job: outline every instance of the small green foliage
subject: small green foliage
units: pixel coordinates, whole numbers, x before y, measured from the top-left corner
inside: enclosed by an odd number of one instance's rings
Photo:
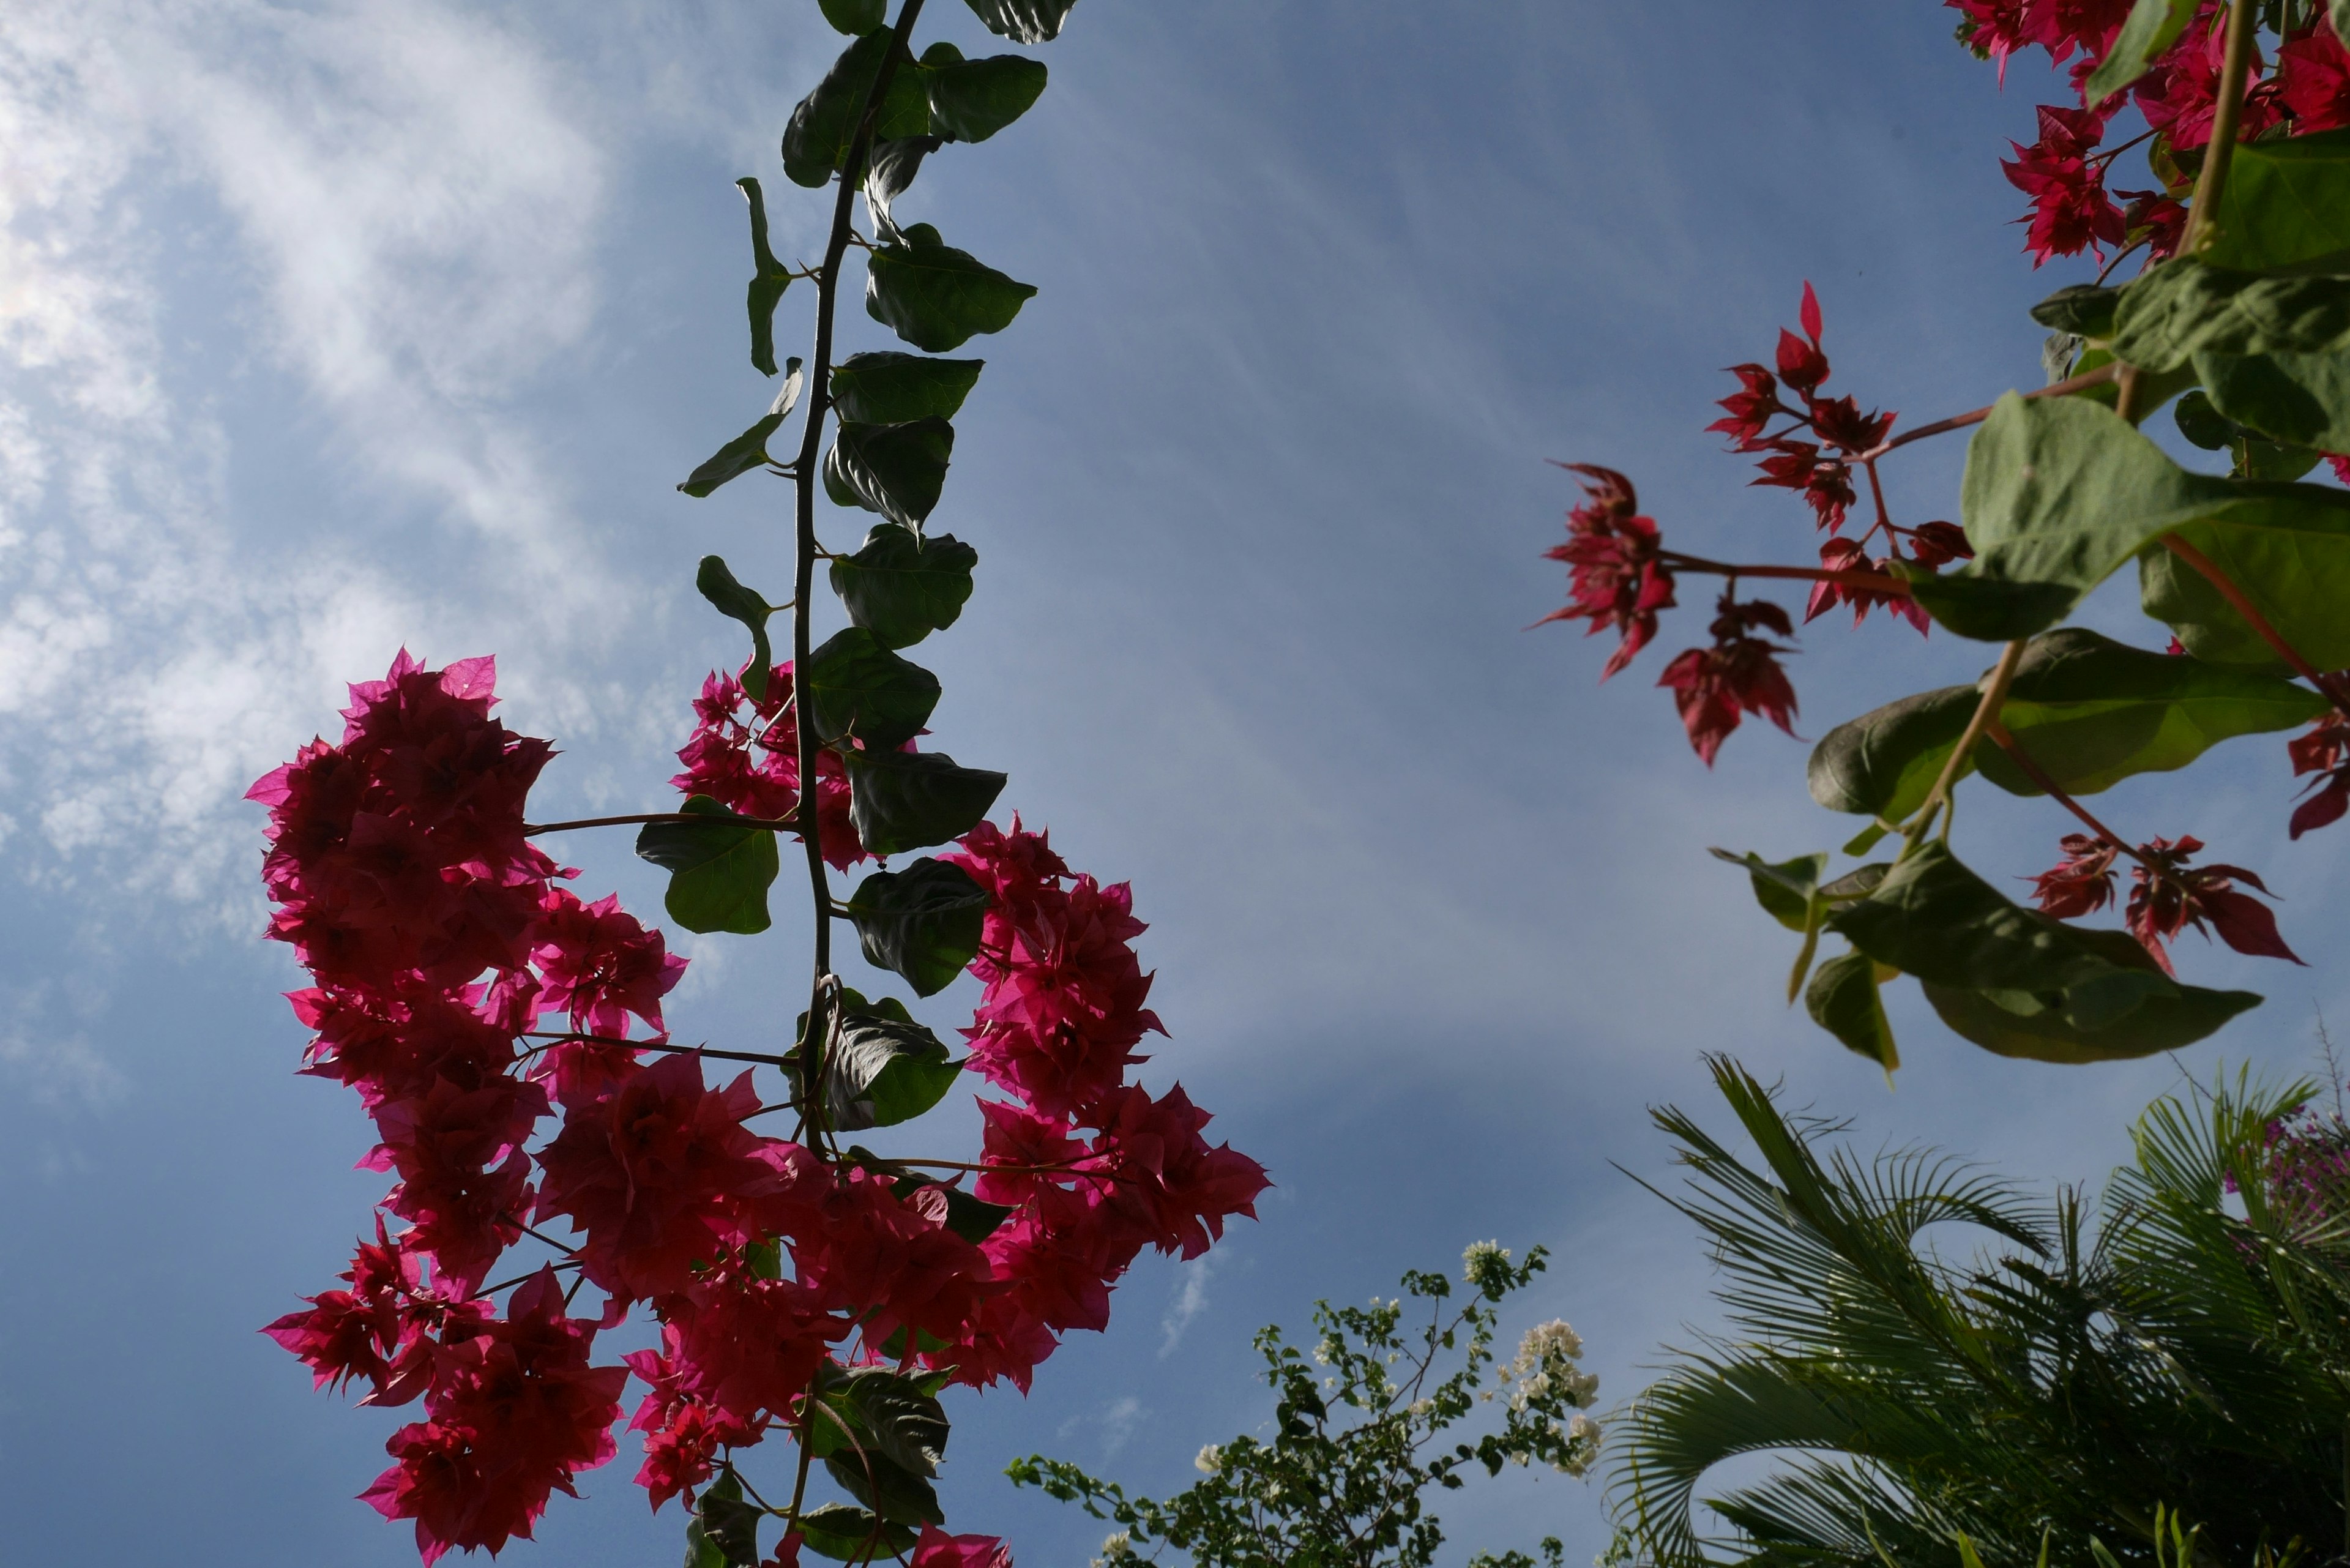
[[[996,333],[1008,326],[1035,289],[981,263],[968,253],[945,245],[936,229],[920,223],[904,230],[901,242],[876,249],[868,266],[868,314],[917,348],[932,354],[951,351],[975,335]]]
[[[1563,1321],[1528,1329],[1513,1361],[1500,1365],[1492,1347],[1503,1302],[1546,1268],[1546,1251],[1535,1247],[1520,1264],[1495,1242],[1478,1242],[1465,1251],[1463,1280],[1474,1292],[1458,1310],[1448,1308],[1454,1282],[1442,1273],[1409,1272],[1401,1280],[1405,1296],[1349,1308],[1317,1303],[1310,1355],[1269,1325],[1255,1337],[1275,1399],[1271,1438],[1244,1435],[1202,1449],[1196,1463],[1206,1478],[1167,1501],[1135,1497],[1067,1462],[1033,1455],[1011,1465],[1008,1476],[1119,1527],[1106,1547],[1103,1562],[1159,1563],[1159,1549],[1186,1553],[1196,1568],[1427,1568],[1445,1537],[1423,1500],[1430,1487],[1459,1490],[1472,1475],[1539,1461],[1579,1477],[1597,1453],[1599,1428],[1583,1413],[1596,1399],[1596,1379],[1580,1370],[1581,1341]],[[1485,1568],[1533,1568],[1538,1559],[1516,1552],[1471,1559]],[[1497,1406],[1501,1422],[1474,1436],[1456,1429],[1485,1406]],[[1427,1306],[1424,1324],[1406,1328],[1406,1298]],[[1540,1563],[1560,1564],[1564,1545],[1545,1538]]]
[[[800,359],[795,357],[786,361],[785,379],[764,417],[700,465],[676,489],[692,497],[704,498],[735,477],[773,463],[765,445],[795,407],[803,384]]]
[[[868,961],[902,975],[921,997],[934,994],[958,977],[977,951],[990,899],[986,892],[962,867],[944,861],[922,857],[899,872],[875,871],[859,885],[847,905]]]
[[[737,825],[735,815],[712,797],[696,794],[683,803],[682,814],[709,820],[647,823],[640,831],[636,848],[639,857],[672,873],[664,905],[671,917],[690,931],[756,934],[769,928],[767,891],[781,869],[775,832],[769,828]]]
[[[945,753],[848,752],[844,758],[851,786],[851,817],[862,843],[876,856],[886,856],[941,845],[962,836],[983,820],[1007,781],[1003,773],[959,767]]]

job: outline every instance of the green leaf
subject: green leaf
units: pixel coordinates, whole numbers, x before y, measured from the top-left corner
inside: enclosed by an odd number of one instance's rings
[[[827,492],[837,504],[872,510],[910,527],[918,528],[937,504],[951,455],[954,431],[947,420],[935,416],[891,425],[843,421],[825,462]]]
[[[2315,667],[2324,670],[2350,666],[2350,616],[2342,612],[2350,597],[2350,494],[2322,485],[2244,483],[2233,487],[2250,499],[2209,519],[2182,524],[2175,532],[2212,561],[2285,640]],[[2140,561],[2141,604],[2146,613],[2168,625],[2191,655],[2210,663],[2274,671],[2288,667],[2207,579],[2166,549],[2149,550]]]
[[[1813,1020],[1847,1048],[1879,1064],[1888,1075],[1900,1065],[1898,1052],[1883,1007],[1875,961],[1856,950],[1828,961],[1819,965],[1804,994],[1806,1009]]]
[[[987,1202],[954,1187],[941,1187],[947,1204],[947,1228],[974,1245],[983,1242],[1015,1211],[1014,1207]]]
[[[803,383],[800,359],[795,357],[787,360],[785,379],[765,416],[696,468],[676,489],[696,498],[704,498],[732,479],[772,462],[764,446],[794,408]]]
[[[858,119],[877,76],[896,41],[889,28],[875,28],[848,45],[820,84],[795,108],[782,140],[781,152],[787,178],[806,188],[822,188],[846,163],[858,127]],[[901,54],[875,120],[875,141],[926,135],[930,129],[924,67]]]
[[[952,626],[972,589],[972,576],[977,558],[975,550],[949,535],[928,538],[894,524],[885,524],[871,529],[862,547],[855,555],[832,560],[829,579],[855,624],[870,631],[885,647],[900,648],[918,643],[931,631]]]
[[[2214,213],[2215,236],[2199,258],[2216,266],[2251,271],[2324,267],[2339,272],[2350,255],[2350,131],[2337,130],[2318,134],[2240,143],[2230,161],[2229,177]],[[2350,10],[2337,0],[2336,10]]]
[[[1016,119],[1031,107],[1045,88],[1048,69],[1043,63],[1015,55],[1004,55],[932,67],[928,73],[929,103],[933,131],[951,140],[981,142]]]
[[[928,1028],[872,1013],[846,1013],[827,1054],[825,1064],[827,1113],[835,1130],[848,1131],[899,1125],[926,1113],[951,1091],[961,1074],[962,1064],[951,1059],[947,1049]]]
[[[1830,912],[1826,922],[1871,959],[1946,990],[1982,992],[1991,1003],[2019,1016],[2049,1016],[2075,1032],[2093,1032],[2119,1044],[2140,1037],[2130,1022],[2156,1002],[2173,1002],[2189,992],[2148,962],[2141,967],[2109,940],[2118,933],[2088,931],[2018,907],[1965,867],[1939,843],[1929,843],[1890,870],[1872,895]],[[2177,1024],[2177,1009],[2158,1008],[2144,1016],[2147,1033],[2169,1039]]]
[[[935,1477],[949,1438],[951,1428],[941,1403],[913,1378],[880,1366],[845,1367],[827,1362],[818,1398],[856,1433],[858,1441],[914,1476]],[[819,1459],[851,1449],[834,1426],[820,1422],[818,1426],[833,1431],[833,1438],[816,1449]]]
[[[937,993],[959,976],[977,953],[990,901],[987,892],[958,866],[927,857],[914,861],[901,872],[878,871],[866,877],[847,902],[847,911],[858,931],[864,958],[874,966],[900,974],[920,997]]]
[[[2224,451],[2242,435],[2244,428],[2220,413],[2203,389],[2198,387],[2180,397],[2173,410],[2174,421],[2183,438],[2199,449],[2211,452]]]
[[[951,419],[958,412],[984,366],[985,360],[932,358],[891,350],[855,354],[834,369],[831,383],[832,404],[843,421],[870,424],[900,424],[933,417]]]
[[[2194,358],[2195,369],[2208,392],[2206,405],[2235,426],[2249,428],[2281,443],[2350,454],[2350,352],[2312,355],[2293,354],[2240,356],[2200,353]],[[2182,412],[2180,430],[2197,445],[2219,451],[2203,437],[2188,431]],[[2181,400],[2181,410],[2194,393]]]
[[[2116,306],[2122,290],[2082,283],[2063,287],[2033,307],[2030,314],[2035,321],[2060,333],[2067,333],[2087,339],[2103,339],[2112,337]]]
[[[780,861],[774,830],[736,825],[742,820],[712,797],[696,794],[685,801],[682,812],[712,819],[708,822],[647,823],[640,831],[636,846],[638,856],[672,873],[664,905],[671,917],[686,929],[699,933],[727,932],[754,934],[769,928],[766,891],[778,875]]]
[[[791,275],[775,257],[770,248],[768,222],[761,184],[755,177],[743,177],[734,182],[748,202],[755,271],[747,289],[747,308],[752,345],[751,357],[754,366],[768,376],[778,374],[773,347],[773,319],[775,307],[791,280]]]
[[[968,4],[990,31],[1018,43],[1031,45],[1055,40],[1076,0],[967,0]]]
[[[2064,618],[2083,596],[2132,557],[2172,530],[2208,552],[2207,538],[2231,538],[2249,570],[2305,572],[2338,555],[2350,513],[2350,495],[2326,487],[2243,482],[2187,472],[2112,411],[2083,399],[2023,400],[2012,393],[2002,399],[1970,446],[1962,498],[1964,524],[1979,555],[1961,573],[1912,577],[1913,594],[1935,618],[1960,635],[1998,641],[2026,637]],[[2280,603],[2293,597],[2305,613],[2328,623],[2324,643],[2350,649],[2350,618],[2331,614],[2331,602],[2314,597],[2314,580],[2290,577],[2275,582]]]
[[[911,185],[924,159],[941,144],[937,136],[913,136],[877,141],[869,153],[863,189],[878,238],[896,244],[902,236],[892,217],[891,206],[897,197]]]
[[[962,836],[983,819],[1006,781],[1004,774],[959,767],[945,753],[890,752],[853,752],[843,756],[851,785],[851,816],[864,846],[876,856],[888,856],[946,843]]]
[[[886,1521],[907,1525],[942,1524],[945,1517],[931,1481],[910,1472],[870,1449],[861,1454],[853,1451],[830,1455],[823,1460],[828,1472],[844,1490]]]
[[[864,1509],[835,1502],[802,1514],[796,1524],[806,1551],[837,1561],[863,1563],[910,1552],[919,1539],[919,1530],[901,1524],[881,1523]]]
[[[867,306],[872,318],[892,328],[900,337],[926,352],[941,353],[956,348],[974,335],[997,332],[1007,327],[1036,290],[982,264],[967,253],[944,244],[932,226],[916,223],[904,230],[903,242],[873,251],[868,266]]]
[[[819,741],[837,747],[848,739],[862,741],[869,751],[894,751],[922,732],[941,691],[935,675],[894,654],[867,629],[851,626],[813,650],[795,689]]]
[[[2137,0],[2110,49],[2085,83],[2084,101],[2093,106],[2132,85],[2150,69],[2155,61],[2176,43],[2198,10],[2199,0]]]
[[[886,0],[819,0],[820,7],[827,21],[837,31],[853,36],[867,34],[883,26],[886,20]]]
[[[754,641],[753,658],[743,670],[740,682],[754,701],[764,701],[773,658],[766,621],[774,611],[763,597],[738,582],[723,558],[712,554],[701,559],[695,584],[703,597],[723,614],[747,626]]]
[[[1747,869],[1756,901],[1786,929],[1802,933],[1813,929],[1812,910],[1818,898],[1819,878],[1824,876],[1830,857],[1825,851],[1773,865],[1750,851],[1742,857],[1717,847],[1710,851],[1718,858]]]
[[[2214,267],[2197,258],[2175,258],[2158,265],[2125,289],[2117,306],[2112,350],[2118,358],[2142,369],[2166,372],[2187,365],[2196,354],[2327,353],[2350,347],[2350,278],[2322,276],[2274,276]]]
[[[2293,682],[2128,647],[2085,629],[2067,628],[2034,638],[2019,663],[2001,722],[2036,764],[2071,794],[2094,794],[2132,775],[2182,768],[2222,739],[2293,728],[2325,711],[2324,699]],[[1826,808],[1899,821],[1918,808],[1980,701],[1977,686],[1955,686],[1901,700],[1832,730],[1814,750],[1808,772],[1813,797]],[[2028,795],[2042,793],[1997,746],[1984,740],[1967,764],[2009,793]]]
[[[760,1555],[757,1544],[757,1529],[764,1510],[744,1500],[739,1478],[729,1466],[703,1489],[697,1502],[695,1517],[688,1526],[686,1568],[716,1568],[717,1563],[731,1568],[756,1568]]]
[[[2062,1008],[2040,1004],[2039,999],[1920,984],[1929,1002],[1952,1032],[1997,1054],[2053,1063],[2074,1064],[2132,1058],[2178,1048],[2204,1039],[2262,1000],[2258,994],[2181,985],[2174,996],[2151,996],[2122,1019],[2091,1029],[2070,1021]],[[2138,948],[2126,933],[2098,929],[2080,934],[2100,940],[2119,958],[2121,947]]]

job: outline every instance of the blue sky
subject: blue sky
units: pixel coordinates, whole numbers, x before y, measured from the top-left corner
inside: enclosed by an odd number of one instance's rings
[[[1802,790],[1802,744],[1750,728],[1707,774],[1650,680],[1703,612],[1605,689],[1599,644],[1534,622],[1564,591],[1544,561],[1572,490],[1545,457],[1622,467],[1679,545],[1800,560],[1809,520],[1703,434],[1726,363],[1763,354],[1812,278],[1843,389],[1928,420],[2040,379],[2028,303],[2074,274],[2030,271],[1995,155],[2028,128],[2039,72],[2018,64],[2003,94],[1933,5],[1408,5],[1396,0],[1086,0],[1047,59],[1053,88],[1013,130],[934,159],[899,209],[1042,291],[986,355],[938,522],[981,550],[978,594],[924,659],[946,682],[935,743],[1013,777],[1005,797],[1082,867],[1133,884],[1170,1040],[1145,1075],[1181,1083],[1279,1185],[1207,1262],[1138,1267],[1107,1335],[1073,1337],[1035,1389],[961,1403],[947,1493],[956,1526],[1007,1534],[1029,1568],[1085,1562],[1101,1529],[999,1480],[1006,1459],[1041,1448],[1159,1491],[1186,1484],[1194,1451],[1264,1418],[1246,1338],[1324,1295],[1357,1300],[1486,1236],[1554,1251],[1544,1286],[1508,1326],[1563,1314],[1585,1334],[1608,1403],[1711,1310],[1694,1239],[1617,1169],[1669,1175],[1646,1106],[1705,1102],[1700,1052],[1731,1051],[1875,1144],[1929,1138],[2035,1179],[2097,1177],[2173,1063],[2057,1070],[1986,1057],[1901,1002],[1898,1088],[1774,1002],[1790,947],[1704,846],[1796,854],[1842,839]],[[411,1547],[358,1502],[395,1417],[343,1407],[253,1331],[339,1269],[380,1180],[348,1168],[370,1139],[349,1096],[291,1074],[303,1035],[277,997],[299,974],[260,929],[258,813],[237,798],[405,644],[435,660],[495,652],[512,724],[559,741],[542,810],[657,805],[699,676],[740,650],[690,588],[694,558],[718,550],[753,584],[785,581],[784,488],[754,478],[696,504],[670,488],[769,395],[743,356],[741,172],[768,176],[784,254],[813,254],[824,203],[780,181],[774,139],[837,45],[807,2],[476,5],[448,1],[17,0],[0,48],[0,1511],[23,1558],[396,1565]],[[2197,780],[2138,779],[2107,799],[2146,835],[2190,829],[2271,877],[2308,971],[2185,945],[2190,979],[2265,990],[2270,1004],[2183,1064],[2308,1064],[2314,1006],[2345,1012],[2332,965],[2345,832],[2284,845],[2282,746],[2246,741]],[[1986,664],[1981,646],[1821,622],[1796,663],[1805,732]],[[769,940],[675,938],[696,961],[671,1017],[714,1044],[772,1028],[774,966],[797,975],[804,933],[785,919]],[[678,1551],[678,1513],[649,1519],[624,1454],[510,1561],[633,1565]],[[1555,1532],[1584,1557],[1605,1540],[1596,1488],[1517,1476],[1451,1511],[1455,1558]],[[1989,870],[2023,873],[2062,821],[1974,790],[1962,828]],[[1897,515],[1953,515],[1960,444],[1909,450],[1892,477]],[[584,882],[654,913],[660,890],[619,836],[564,844]],[[2143,641],[2125,584],[2085,618]],[[939,35],[985,47],[963,9],[936,0]],[[959,987],[924,1012],[944,1028],[972,999]]]

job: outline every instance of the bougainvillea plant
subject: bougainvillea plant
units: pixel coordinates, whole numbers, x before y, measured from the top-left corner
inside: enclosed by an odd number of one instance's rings
[[[380,1138],[365,1164],[395,1179],[338,1287],[265,1330],[327,1384],[362,1389],[361,1404],[411,1408],[365,1501],[412,1526],[422,1560],[529,1536],[554,1492],[611,1459],[631,1376],[650,1502],[686,1499],[688,1568],[894,1559],[926,1568],[996,1568],[1010,1559],[993,1537],[947,1534],[933,1483],[949,1433],[941,1390],[1029,1380],[1066,1332],[1106,1326],[1110,1289],[1145,1247],[1197,1257],[1266,1185],[1259,1164],[1201,1136],[1207,1119],[1178,1085],[1157,1096],[1130,1079],[1152,1014],[1128,888],[1073,871],[1042,833],[986,820],[1006,779],[920,748],[941,683],[899,651],[954,623],[971,593],[975,551],[927,527],[979,360],[933,358],[1007,326],[1033,291],[891,212],[929,156],[1001,130],[1037,99],[1046,67],[1024,54],[966,60],[951,43],[910,47],[923,0],[821,0],[823,16],[854,41],[792,115],[781,150],[790,181],[835,193],[822,264],[785,268],[771,252],[761,185],[745,178],[755,271],[747,291],[752,361],[782,386],[767,414],[679,486],[695,497],[760,468],[791,482],[797,580],[788,603],[772,607],[713,556],[700,563],[701,592],[750,631],[750,659],[702,685],[674,810],[566,823],[529,821],[528,793],[555,752],[496,720],[489,658],[430,670],[402,651],[385,679],[354,686],[340,742],[316,741],[251,791],[268,808],[270,936],[291,944],[315,982],[291,999],[314,1035],[304,1070],[358,1090]],[[767,931],[782,836],[802,843],[813,921],[808,991],[770,999],[788,1050],[715,1049],[672,1041],[662,1004],[686,964],[612,897],[584,902],[539,840],[564,830],[635,826],[638,854],[668,872],[667,915],[694,933]],[[969,1071],[998,1092],[978,1102],[977,1158],[881,1158],[848,1137],[911,1121],[948,1101]],[[845,919],[868,966],[927,998],[968,971],[983,988],[960,1057],[898,999],[849,987],[833,949]],[[916,349],[835,356],[836,308],[850,247],[865,252],[868,313]],[[1054,38],[1074,0],[969,0],[991,30],[1029,46]],[[775,362],[773,315],[792,283],[816,286],[812,357]],[[881,518],[853,552],[818,545],[818,480],[833,502]],[[815,644],[813,572],[823,557],[848,624]],[[657,1343],[599,1360],[598,1341],[639,1314]],[[788,1446],[778,1469],[755,1480],[745,1452],[773,1437]],[[778,461],[767,446],[804,401],[796,453]],[[837,897],[833,872],[902,858]],[[790,612],[790,657],[773,657],[769,618]]]
[[[1810,753],[1808,787],[1819,805],[1865,820],[1843,851],[1864,863],[1835,876],[1827,851],[1778,862],[1715,851],[1748,870],[1759,902],[1802,940],[1788,989],[1838,1041],[1891,1069],[1899,1062],[1879,988],[1908,973],[1951,1030],[1996,1054],[2066,1063],[2142,1055],[2203,1039],[2262,998],[2179,981],[2170,943],[2190,927],[2241,952],[2298,962],[2252,870],[2201,861],[2203,838],[2113,828],[2082,801],[2137,774],[2185,768],[2222,740],[2284,731],[2302,794],[2287,820],[2296,841],[2350,810],[2350,492],[2302,479],[2323,464],[2350,479],[2350,0],[1951,0],[1963,44],[2001,68],[2035,47],[2063,70],[2067,100],[2038,109],[2039,138],[2003,167],[2029,201],[2024,244],[2035,264],[2089,254],[2099,270],[2041,302],[2049,384],[1895,434],[1896,416],[1830,391],[1824,310],[1809,284],[1769,363],[1742,363],[1713,429],[1760,466],[1756,484],[1798,492],[1818,534],[1817,565],[1727,563],[1669,550],[1624,474],[1573,463],[1585,493],[1553,557],[1569,566],[1571,601],[1551,617],[1618,636],[1602,679],[1620,672],[1654,637],[1688,575],[1724,578],[1706,642],[1662,669],[1693,746],[1708,764],[1748,714],[1793,732],[1798,699],[1780,660],[1795,628],[1787,607],[1739,594],[1757,582],[1807,584],[1806,622],[1836,609],[2001,645],[1981,680],[1904,697],[1830,730]],[[2059,860],[2019,903],[1961,863],[1950,846],[1954,790],[1972,774],[2013,794],[2046,797],[2069,815]],[[1895,521],[1879,469],[1910,442],[1972,428],[1957,520]],[[2092,589],[2134,563],[2155,648],[2064,624]],[[2165,404],[2187,442],[2229,459],[2224,477],[2181,468],[2137,428]],[[2117,160],[2142,147],[2147,188],[2116,188]],[[2074,923],[2115,903],[2123,869],[2126,931]],[[1814,964],[1824,931],[1845,938],[1850,950]]]

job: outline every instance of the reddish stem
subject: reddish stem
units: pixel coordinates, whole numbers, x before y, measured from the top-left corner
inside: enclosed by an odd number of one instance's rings
[[[2350,716],[2350,700],[2283,639],[2233,581],[2207,556],[2175,534],[2165,534],[2160,540],[2165,547],[2207,579],[2239,615],[2296,673],[2309,681],[2345,716]]]
[[[1917,428],[1891,438],[1866,452],[1858,454],[1852,460],[1866,464],[1890,452],[1917,441],[1978,424],[1986,420],[1996,405],[1991,405]],[[2097,387],[2116,379],[2121,368],[2117,361],[2107,364],[2046,387],[2021,393],[2025,400],[2067,395]]]
[[[2156,877],[2178,881],[2169,872],[2110,829],[2054,781],[2000,722],[1994,720],[1986,724],[1984,733],[1998,745],[2032,782],[2088,827],[2096,837],[2131,857]]]
[[[1832,583],[1899,597],[1912,597],[1910,585],[1904,579],[1869,572],[1793,566],[1731,565],[1668,551],[1659,551],[1659,558],[1676,569],[1731,576]]]
[[[720,816],[705,814],[678,812],[635,814],[571,820],[549,824],[525,824],[522,830],[527,836],[600,826],[675,823],[711,823],[796,833],[801,826],[796,819],[770,819],[734,815]]]

